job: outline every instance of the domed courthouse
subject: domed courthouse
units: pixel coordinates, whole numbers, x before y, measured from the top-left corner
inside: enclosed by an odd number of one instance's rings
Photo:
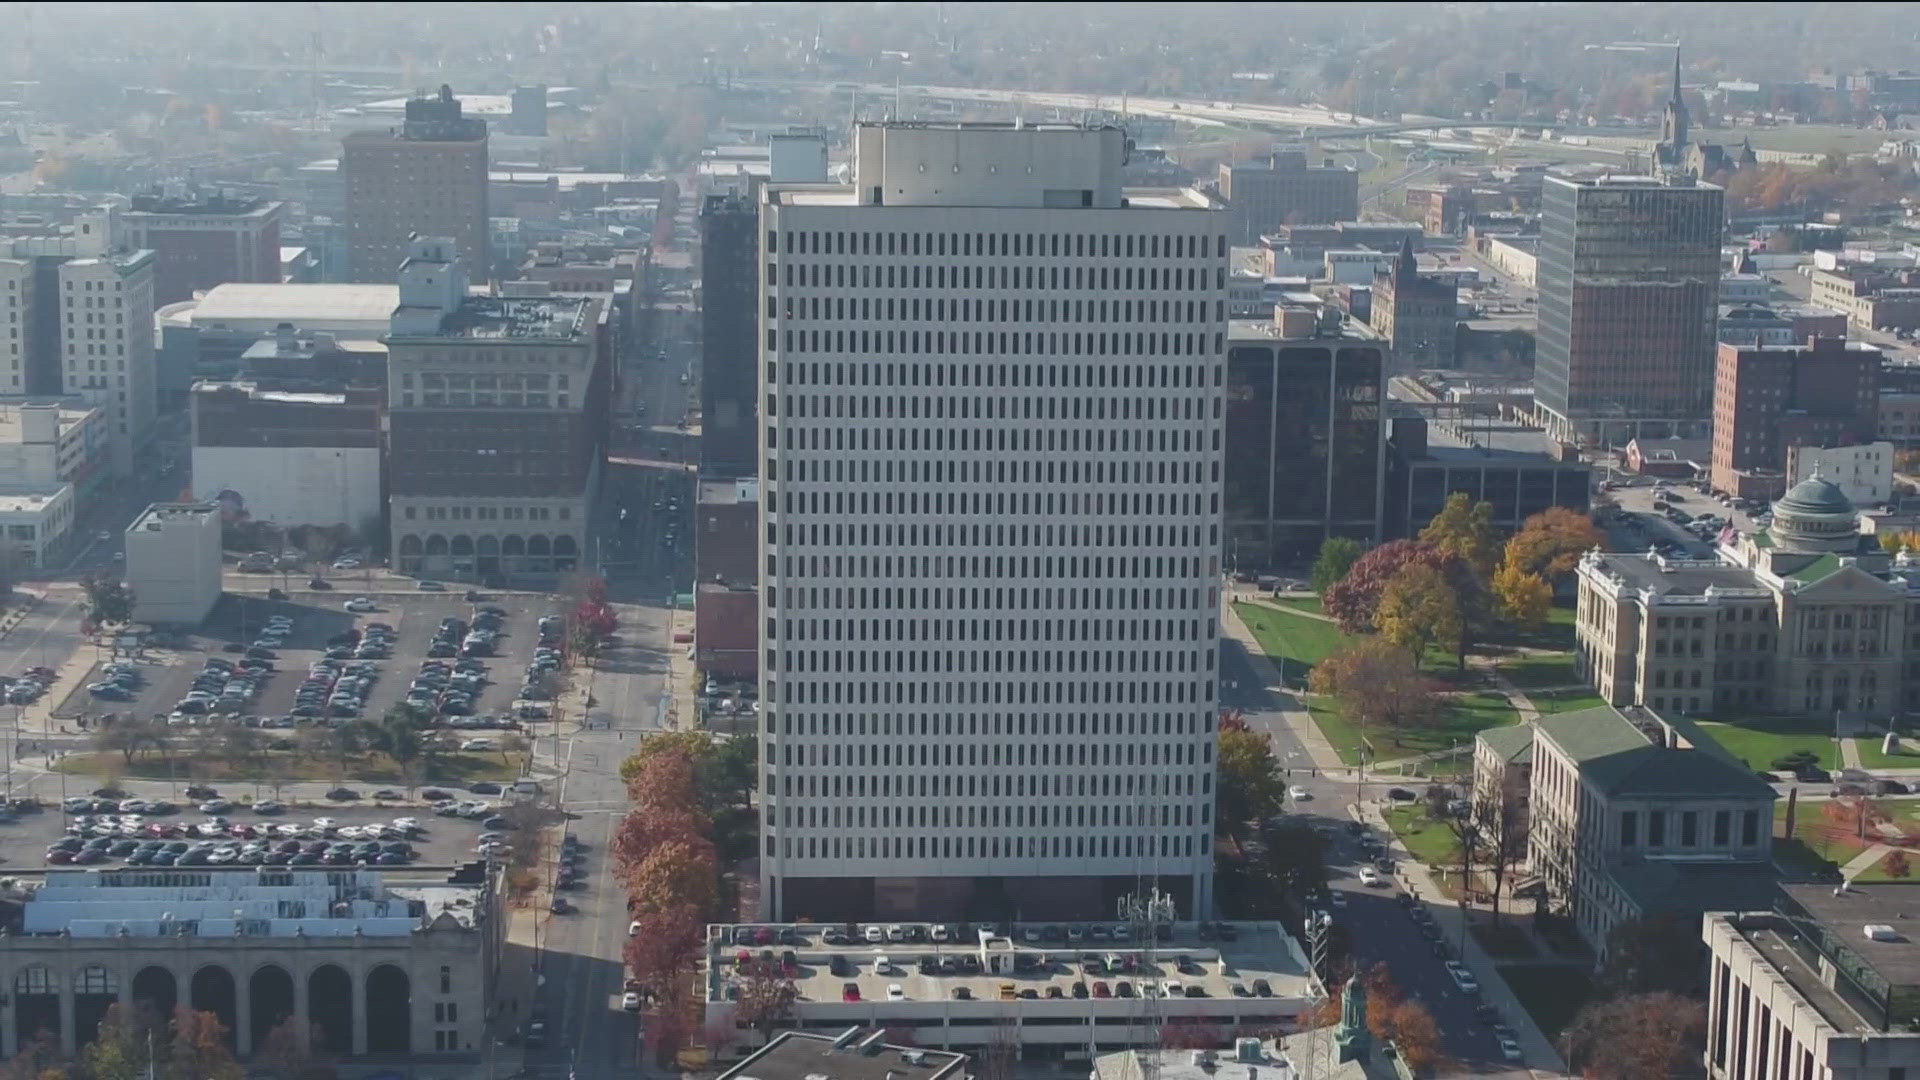
[[[1610,704],[1688,715],[1808,714],[1834,718],[1857,733],[1920,707],[1920,560],[1889,557],[1860,529],[1857,511],[1838,487],[1817,475],[1797,484],[1773,505],[1772,525],[1749,534],[1723,534],[1714,559],[1676,560],[1654,554],[1588,553],[1578,568],[1577,660],[1581,673]]]

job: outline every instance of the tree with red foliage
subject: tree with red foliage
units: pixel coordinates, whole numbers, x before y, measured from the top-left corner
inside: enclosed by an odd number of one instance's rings
[[[691,982],[705,938],[704,914],[692,905],[679,905],[668,909],[642,913],[637,920],[639,927],[628,938],[623,950],[623,958],[632,977],[644,984],[652,997],[663,1008],[673,1009],[684,1005],[692,996]]]
[[[1214,1049],[1222,1045],[1225,1036],[1218,1027],[1202,1018],[1175,1017],[1163,1024],[1159,1031],[1161,1048],[1174,1050],[1193,1049]]]
[[[1405,567],[1417,563],[1442,568],[1448,560],[1436,545],[1419,540],[1396,540],[1375,548],[1359,558],[1340,581],[1328,589],[1322,600],[1322,606],[1337,622],[1342,631],[1349,634],[1365,633],[1375,629],[1375,619],[1384,589]]]

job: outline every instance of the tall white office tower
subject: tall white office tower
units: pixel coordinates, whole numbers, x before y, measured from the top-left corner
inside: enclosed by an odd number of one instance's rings
[[[1148,879],[1175,895],[1184,919],[1211,915],[1227,216],[1192,190],[1121,191],[1126,135],[1113,127],[876,123],[856,127],[852,184],[771,184],[761,192],[762,908],[776,919],[1111,918],[1115,900]]]

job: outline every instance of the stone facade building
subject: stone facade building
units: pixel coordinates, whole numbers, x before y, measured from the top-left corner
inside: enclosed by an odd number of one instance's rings
[[[45,884],[16,908],[0,951],[0,1055],[11,1056],[46,1031],[67,1055],[93,1041],[108,1008],[117,1003],[169,1016],[177,1004],[214,1013],[230,1031],[230,1044],[242,1059],[254,1053],[273,1029],[291,1017],[308,1049],[332,1055],[401,1054],[473,1061],[484,1049],[484,1018],[505,930],[491,888],[444,885],[388,886],[374,870],[267,868],[49,870]]]
[[[1446,281],[1420,275],[1410,238],[1405,239],[1391,269],[1375,275],[1369,321],[1373,329],[1390,343],[1395,369],[1402,371],[1454,365],[1455,330],[1458,319],[1458,289]]]
[[[1491,789],[1525,778],[1529,820],[1526,868],[1536,877],[1551,908],[1570,917],[1584,937],[1601,953],[1614,926],[1658,912],[1716,910],[1772,885],[1771,848],[1774,790],[1690,721],[1635,709],[1624,712],[1604,706],[1545,716],[1519,730],[1532,733],[1521,771],[1514,729],[1492,728],[1475,739],[1475,805],[1498,797]]]
[[[1890,558],[1860,532],[1857,512],[1836,485],[1818,476],[1799,483],[1774,504],[1770,528],[1722,542],[1717,560],[1673,560],[1654,555],[1590,553],[1578,566],[1577,663],[1584,676],[1610,704],[1701,716],[1725,710],[1831,716],[1854,726],[1886,721],[1920,702],[1920,647],[1920,562]]]

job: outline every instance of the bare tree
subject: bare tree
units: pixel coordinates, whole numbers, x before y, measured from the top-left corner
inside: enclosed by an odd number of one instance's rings
[[[1481,843],[1480,827],[1470,808],[1456,805],[1459,801],[1452,787],[1444,783],[1434,782],[1429,785],[1424,795],[1428,818],[1444,828],[1455,838],[1458,847],[1460,880],[1462,889],[1470,894],[1470,884],[1475,855]]]
[[[1489,868],[1494,922],[1498,924],[1501,912],[1501,895],[1512,871],[1527,855],[1529,839],[1529,814],[1524,794],[1516,785],[1503,783],[1476,791],[1472,811],[1479,844]]]
[[[994,1024],[988,1044],[978,1061],[979,1069],[979,1080],[1014,1080],[1019,1060],[1019,1040],[1010,1021],[1000,1020]]]

